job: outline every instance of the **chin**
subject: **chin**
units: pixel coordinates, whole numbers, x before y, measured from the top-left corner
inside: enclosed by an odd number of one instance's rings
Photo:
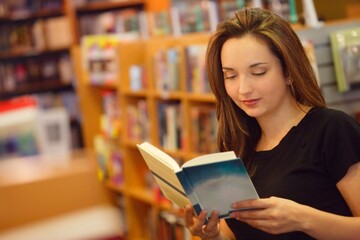
[[[242,108],[245,113],[249,116],[255,118],[262,117],[260,116],[264,115],[264,112],[263,111],[259,111],[259,109],[256,109]]]

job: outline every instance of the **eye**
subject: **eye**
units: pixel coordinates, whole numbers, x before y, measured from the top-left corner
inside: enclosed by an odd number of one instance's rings
[[[236,73],[231,71],[232,72],[228,71],[230,72],[225,72],[223,73],[224,77],[225,80],[230,79],[228,80],[233,79],[238,75]]]
[[[265,74],[267,72],[265,71],[260,71],[256,72],[253,72],[252,75],[257,76],[261,76]]]
[[[235,75],[226,75],[225,74],[224,79],[233,79],[237,76]]]

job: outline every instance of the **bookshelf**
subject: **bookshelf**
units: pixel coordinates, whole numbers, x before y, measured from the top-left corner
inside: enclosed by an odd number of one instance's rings
[[[54,0],[43,3],[39,0],[27,2],[27,3],[4,1],[1,6],[3,10],[0,17],[0,26],[2,30],[0,38],[0,70],[1,74],[0,81],[1,99],[8,98],[15,96],[31,93],[72,89],[71,68],[71,58],[69,50],[73,43],[69,26],[69,21],[66,10],[66,2],[59,0]],[[55,33],[54,29],[62,32],[61,36]]]
[[[75,43],[74,38],[70,4],[73,1],[67,0],[35,0],[33,1],[1,1],[0,6],[0,26],[1,30],[0,37],[0,100],[5,100],[30,94],[35,96],[38,99],[41,106],[47,108],[60,106],[66,108],[69,116],[72,140],[72,147],[75,149],[83,147],[80,120],[76,104],[67,104],[76,100],[76,90],[71,50]]]
[[[88,1],[58,0],[10,1],[6,0],[0,2],[0,26],[2,30],[0,34],[0,100],[7,99],[28,94],[34,94],[45,101],[51,96],[53,102],[62,101],[70,114],[70,122],[73,138],[73,148],[83,147],[81,119],[75,103],[78,93],[76,76],[74,66],[74,57],[72,49],[79,45],[81,37],[80,33],[81,19],[85,16],[94,16],[113,11],[124,11],[128,9],[147,10],[165,8],[168,3],[164,1],[154,3],[142,0],[122,1]],[[101,90],[95,90],[101,95]]]
[[[82,36],[89,34],[98,34],[115,32],[119,32],[118,26],[114,26],[121,21],[134,21],[137,16],[140,12],[159,11],[169,8],[169,1],[158,1],[136,0],[127,1],[95,0],[83,0],[79,1],[65,0],[67,12],[72,24],[72,32],[74,37],[74,41],[76,44],[80,44]],[[127,16],[125,20],[120,17],[122,15]]]
[[[155,228],[149,229],[149,221],[160,223],[159,216],[163,215],[163,211],[170,212],[177,215],[182,213],[153,192],[152,186],[153,182],[146,165],[135,145],[147,140],[164,149],[179,161],[185,161],[199,154],[198,144],[192,135],[197,135],[196,130],[196,114],[201,115],[200,109],[204,109],[204,117],[214,121],[214,113],[215,99],[211,93],[198,93],[190,91],[186,81],[189,69],[187,51],[189,46],[206,45],[209,35],[205,33],[198,33],[177,37],[168,37],[130,42],[120,42],[118,46],[119,64],[119,78],[116,84],[109,89],[117,93],[118,105],[121,112],[121,125],[120,134],[115,141],[122,154],[123,180],[120,184],[109,180],[105,181],[106,185],[112,190],[121,195],[125,202],[125,212],[128,228],[128,239],[151,239]],[[78,67],[77,72],[79,82],[78,91],[83,116],[86,120],[83,124],[84,139],[86,146],[95,149],[94,139],[101,131],[99,117],[103,111],[101,91],[110,87],[108,86],[94,86],[89,82],[88,75],[84,70]],[[177,63],[172,69],[178,68],[174,73],[169,73],[168,79],[175,78],[174,74],[179,74],[179,88],[174,90],[160,89],[155,76],[156,68],[159,64],[154,56],[159,52],[177,48]],[[129,78],[129,69],[134,66],[142,66],[147,70],[145,87],[134,90]],[[82,54],[80,47],[74,47],[73,52],[76,57],[75,65],[81,66]],[[160,137],[159,131],[167,133],[172,144],[166,143]],[[164,114],[164,121],[160,122],[159,114]],[[170,135],[177,131],[182,133],[179,135]],[[182,112],[178,115],[172,115],[177,111]],[[175,119],[179,125],[172,124]],[[165,113],[161,113],[161,105]],[[199,74],[202,69],[198,69]],[[211,129],[215,129],[214,124]]]

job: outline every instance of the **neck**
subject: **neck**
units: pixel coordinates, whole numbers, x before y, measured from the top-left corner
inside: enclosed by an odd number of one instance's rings
[[[270,150],[277,146],[283,138],[293,127],[298,125],[299,123],[310,109],[310,107],[296,104],[296,105],[292,107],[278,113],[267,116],[260,119],[257,119],[261,129],[262,133],[259,141],[257,145],[257,151],[266,150]]]

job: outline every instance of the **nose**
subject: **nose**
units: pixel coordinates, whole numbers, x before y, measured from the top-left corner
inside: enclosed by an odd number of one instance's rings
[[[246,95],[252,92],[253,89],[251,83],[248,78],[247,79],[244,75],[243,77],[239,77],[238,84],[238,93],[241,95]]]

